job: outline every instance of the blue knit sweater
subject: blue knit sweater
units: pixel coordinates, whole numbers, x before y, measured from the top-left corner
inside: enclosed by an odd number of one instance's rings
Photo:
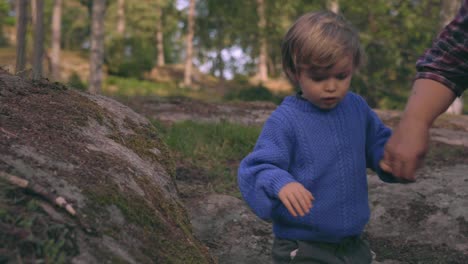
[[[288,96],[266,121],[253,151],[242,160],[238,173],[238,184],[243,197],[255,213],[262,219],[273,222],[274,236],[285,239],[321,241],[326,242],[339,242],[342,238],[361,234],[370,217],[366,172],[366,168],[370,168],[377,172],[380,178],[386,182],[396,182],[392,175],[382,172],[378,164],[383,156],[383,148],[392,131],[385,126],[362,98],[354,93],[348,92],[344,99],[332,110],[322,110],[298,96]],[[293,217],[279,199],[278,194],[281,188],[292,182],[299,182],[312,193],[315,198],[312,209],[303,217]]]

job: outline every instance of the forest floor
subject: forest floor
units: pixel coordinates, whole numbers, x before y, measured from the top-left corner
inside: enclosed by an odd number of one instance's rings
[[[372,213],[370,222],[366,229],[365,234],[377,256],[375,263],[468,263],[468,194],[468,116],[444,116],[437,120],[431,131],[431,147],[424,166],[418,173],[418,182],[409,185],[385,184],[370,172],[368,177],[369,187],[369,197]],[[243,201],[236,197],[224,194],[207,192],[204,185],[198,181],[201,172],[193,168],[183,168],[184,162],[178,161],[179,170],[184,172],[183,178],[179,175],[177,183],[191,217],[192,224],[197,235],[209,248],[220,263],[270,263],[270,250],[273,239],[270,225],[256,218]],[[178,98],[169,99],[135,98],[124,102],[136,111],[151,119],[167,124],[187,120],[212,123],[225,120],[246,125],[261,126],[270,113],[276,108],[274,104],[265,102],[211,103]],[[375,110],[387,125],[394,127],[399,120],[400,112]]]

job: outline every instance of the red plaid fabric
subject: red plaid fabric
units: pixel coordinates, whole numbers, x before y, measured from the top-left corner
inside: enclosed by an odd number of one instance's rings
[[[418,60],[416,64],[417,73],[415,79],[425,78],[440,82],[452,90],[459,97],[468,86],[468,0],[464,0],[461,8],[454,20],[445,27],[434,42],[431,48],[427,50]]]

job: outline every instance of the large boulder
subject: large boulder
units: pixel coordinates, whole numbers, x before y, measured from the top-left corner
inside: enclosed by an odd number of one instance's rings
[[[214,263],[206,247],[194,237],[187,213],[179,198],[177,189],[172,176],[174,169],[167,148],[158,137],[158,131],[144,118],[123,105],[111,99],[70,90],[60,84],[46,81],[29,81],[0,70],[0,172],[19,177],[45,189],[52,195],[64,197],[76,210],[75,217],[34,194],[0,179],[0,262],[16,261],[58,263]]]

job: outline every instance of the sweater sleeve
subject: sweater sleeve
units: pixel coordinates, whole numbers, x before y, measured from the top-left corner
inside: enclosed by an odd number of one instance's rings
[[[288,131],[288,125],[274,118],[270,117],[266,122],[258,139],[254,150],[246,157],[241,162],[238,172],[238,182],[240,191],[244,199],[257,216],[264,220],[271,220],[271,214],[274,207],[280,203],[278,196],[279,190],[288,183],[296,181],[287,170],[290,162],[290,156],[293,143],[292,137]]]
[[[381,180],[388,183],[397,183],[398,181],[393,175],[382,170],[379,164],[380,161],[383,157],[384,151],[384,147],[386,143],[390,137],[392,132],[391,129],[384,125],[383,123],[374,111],[366,104],[368,110],[367,118],[366,145],[366,159],[367,167],[371,169],[376,172]]]

